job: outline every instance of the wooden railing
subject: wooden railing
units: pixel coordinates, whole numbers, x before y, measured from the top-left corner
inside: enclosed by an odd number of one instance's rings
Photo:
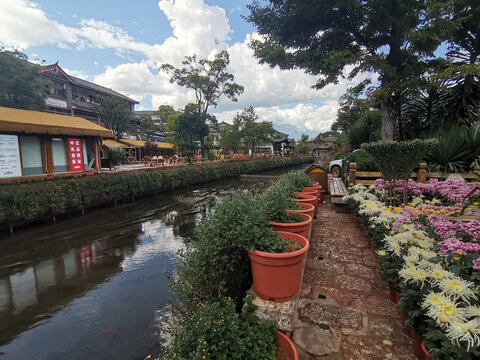
[[[459,173],[451,174],[453,173],[427,172],[427,163],[420,163],[419,168],[417,172],[413,172],[410,177],[420,183],[426,183],[428,179],[434,178],[439,179],[446,179],[452,175],[460,176],[466,180],[475,181],[480,181],[480,179],[478,175],[474,173]],[[346,179],[349,184],[353,185],[357,184],[368,185],[375,184],[376,180],[382,178],[382,172],[374,172],[356,171],[356,163],[350,163],[350,165],[346,175]]]

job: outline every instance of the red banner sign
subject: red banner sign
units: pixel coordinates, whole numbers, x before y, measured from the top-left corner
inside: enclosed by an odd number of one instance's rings
[[[83,153],[82,140],[78,138],[68,138],[68,143],[69,165],[69,171],[84,171],[84,164]]]

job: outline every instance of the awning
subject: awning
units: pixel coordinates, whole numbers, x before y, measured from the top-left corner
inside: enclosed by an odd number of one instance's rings
[[[109,148],[110,149],[114,149],[127,147],[127,145],[123,144],[113,140],[107,139],[103,139],[101,144]]]
[[[37,134],[65,135],[86,136],[98,136],[106,138],[114,138],[112,131],[85,119],[81,117],[55,114],[44,112],[16,109],[4,107],[0,107],[0,132],[13,132]]]
[[[137,140],[121,139],[120,142],[130,147],[137,147],[144,148],[147,141]],[[160,149],[173,149],[174,145],[170,143],[164,142],[153,142],[151,143],[155,145]]]
[[[121,139],[120,142],[128,146],[129,147],[138,147],[142,148],[145,147],[145,141],[137,140]]]

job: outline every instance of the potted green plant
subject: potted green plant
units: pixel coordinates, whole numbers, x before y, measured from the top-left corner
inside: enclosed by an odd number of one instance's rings
[[[292,199],[291,188],[277,184],[257,197],[257,203],[266,219],[274,230],[292,232],[303,236],[308,239],[309,237],[312,219],[309,215],[302,213],[294,213],[289,210],[301,210],[302,208],[299,204]]]
[[[298,356],[291,340],[283,334],[276,330],[276,321],[261,321],[255,314],[256,307],[252,302],[252,298],[249,294],[245,299],[245,305],[241,314],[236,311],[234,302],[226,297],[214,303],[199,302],[194,309],[185,314],[174,313],[170,328],[165,331],[171,335],[169,344],[165,346],[162,360],[173,359],[214,359],[255,360],[259,359],[270,360],[275,360],[277,351],[281,350],[288,360],[298,360]]]
[[[127,160],[127,153],[124,149],[120,148],[116,148],[118,149],[110,149],[109,152],[109,159],[110,163],[114,166],[114,170],[117,171],[120,169],[120,165],[126,162]]]

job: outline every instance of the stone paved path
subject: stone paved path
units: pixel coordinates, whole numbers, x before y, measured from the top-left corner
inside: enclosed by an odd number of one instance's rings
[[[335,213],[333,207],[328,201],[321,205],[312,229],[311,246],[307,257],[302,287],[293,336],[301,360],[323,359],[328,360],[381,360],[385,359],[412,360],[418,359],[413,352],[410,338],[406,335],[400,314],[390,298],[387,286],[380,278],[377,268],[377,258],[361,230],[356,227],[349,214]],[[390,341],[393,345],[384,344],[384,339]]]

